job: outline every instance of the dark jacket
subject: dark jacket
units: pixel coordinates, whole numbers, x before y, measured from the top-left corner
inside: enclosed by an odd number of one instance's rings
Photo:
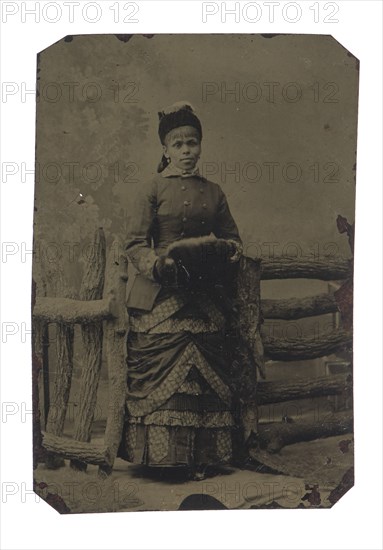
[[[212,234],[219,238],[235,240],[240,243],[240,239],[237,226],[230,212],[226,197],[219,185],[197,175],[187,177],[175,176],[164,177],[160,173],[147,185],[133,207],[125,246],[128,258],[138,272],[128,294],[127,307],[151,311],[162,286],[155,281],[153,270],[155,262],[159,255],[164,254],[168,246],[175,241],[191,237],[202,237]]]

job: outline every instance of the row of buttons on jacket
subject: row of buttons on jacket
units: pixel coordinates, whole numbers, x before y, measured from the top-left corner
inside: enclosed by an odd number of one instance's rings
[[[191,202],[186,200],[185,199],[184,204],[185,207],[190,206]],[[182,220],[184,224],[185,223],[188,221],[188,220],[186,216],[184,216]],[[180,188],[184,191],[188,190],[186,189],[188,188],[184,185]],[[207,204],[203,202],[202,206],[205,210],[207,208]],[[200,193],[204,193],[204,189],[202,188],[200,188]],[[205,225],[205,221],[203,219],[201,222],[201,225]],[[185,236],[185,232],[183,231],[181,234],[182,238],[183,237]]]
[[[188,188],[184,185],[180,188],[184,191],[188,190],[186,189]],[[204,190],[201,186],[200,191],[200,193],[204,193]]]

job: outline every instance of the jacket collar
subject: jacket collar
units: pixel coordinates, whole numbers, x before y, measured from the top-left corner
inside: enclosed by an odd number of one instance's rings
[[[182,170],[176,167],[170,163],[161,173],[162,177],[171,177],[175,176],[185,178],[198,176],[197,177],[203,178],[200,174],[199,169],[200,168],[196,167],[192,170]]]

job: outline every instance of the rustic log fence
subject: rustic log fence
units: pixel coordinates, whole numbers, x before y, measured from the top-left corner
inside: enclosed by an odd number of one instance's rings
[[[127,370],[126,361],[126,337],[128,326],[126,307],[127,260],[118,241],[114,242],[106,259],[106,244],[104,232],[101,227],[95,234],[92,255],[85,266],[79,300],[55,297],[36,297],[33,309],[34,353],[40,364],[47,361],[46,346],[41,345],[41,335],[46,334],[48,324],[55,323],[57,327],[57,369],[50,409],[47,413],[43,442],[44,451],[70,460],[73,468],[84,470],[87,464],[98,465],[100,475],[110,474],[118,451],[124,420]],[[238,282],[239,307],[238,326],[245,335],[245,340],[262,375],[264,368],[264,355],[269,359],[286,361],[318,358],[350,347],[352,342],[351,332],[340,329],[311,338],[283,339],[274,338],[259,330],[260,306],[265,319],[293,320],[339,311],[334,295],[321,294],[310,298],[281,300],[259,300],[260,279],[314,278],[324,280],[344,280],[352,277],[352,261],[340,259],[306,260],[283,258],[259,261],[244,257],[240,263]],[[275,453],[284,445],[299,440],[304,440],[340,433],[352,429],[352,415],[347,413],[326,423],[312,425],[308,423],[261,425],[254,421],[254,408],[262,405],[299,399],[342,394],[351,391],[350,377],[338,376],[296,380],[289,382],[258,382],[256,403],[250,403],[253,421],[249,431],[254,431],[258,445]],[[73,438],[62,436],[68,405],[73,369],[74,324],[80,324],[84,351],[80,387],[78,412],[75,421]],[[91,430],[95,412],[97,391],[100,377],[103,344],[105,347],[108,372],[109,400],[106,426],[103,444],[91,443]],[[45,384],[45,408],[49,398]]]
[[[36,297],[33,312],[33,327],[43,324],[56,323],[60,331],[65,330],[65,339],[61,339],[63,352],[58,358],[56,381],[51,398],[51,406],[46,429],[43,433],[43,445],[46,450],[70,460],[73,468],[84,470],[87,464],[95,464],[100,466],[100,472],[109,473],[116,457],[123,424],[126,383],[126,368],[124,338],[128,327],[125,300],[127,276],[127,262],[125,257],[118,252],[122,250],[117,241],[113,244],[106,261],[106,244],[104,231],[100,228],[96,233],[92,247],[93,253],[86,262],[80,293],[81,300],[52,297]],[[80,385],[78,414],[75,419],[74,438],[62,436],[68,404],[73,364],[73,324],[80,324],[84,353]],[[100,378],[103,344],[105,344],[108,370],[109,398],[107,421],[103,445],[91,443],[91,429],[95,412],[97,392]],[[105,332],[102,328],[105,320]]]
[[[351,432],[353,428],[353,416],[351,410],[343,412],[333,412],[313,421],[302,419],[283,419],[279,422],[259,424],[256,440],[256,448],[252,449],[251,455],[257,460],[257,449],[265,448],[272,453],[279,452],[284,446],[292,443]],[[276,338],[268,334],[265,330],[261,331],[265,354],[269,359],[279,361],[297,361],[314,359],[345,351],[351,354],[352,346],[352,333],[348,318],[344,328],[334,328],[312,336],[302,336],[294,338]],[[353,260],[330,257],[319,259],[274,258],[262,261],[262,280],[306,278],[327,281],[344,281],[345,294],[352,299],[349,290],[352,286]],[[291,382],[262,382],[258,384],[257,405],[267,405],[301,399],[339,395],[352,396],[352,374],[298,379]],[[332,313],[340,312],[342,318],[342,309],[338,303],[343,295],[340,291],[338,298],[336,293],[321,294],[301,299],[292,298],[275,300],[269,299],[261,300],[262,314],[265,320],[278,319],[284,321],[297,320]],[[353,234],[353,226],[348,225],[347,235]],[[347,314],[352,308],[352,303],[347,305]]]

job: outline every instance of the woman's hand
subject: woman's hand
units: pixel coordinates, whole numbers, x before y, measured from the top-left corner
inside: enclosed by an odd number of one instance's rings
[[[165,286],[172,286],[177,284],[177,266],[174,260],[166,256],[160,256],[156,261],[154,268],[154,275],[157,281]]]

